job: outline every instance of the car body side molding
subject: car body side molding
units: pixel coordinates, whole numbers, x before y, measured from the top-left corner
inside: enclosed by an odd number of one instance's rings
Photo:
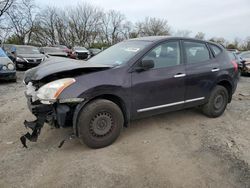
[[[198,97],[200,98],[188,99],[190,100],[181,101],[173,103],[166,104],[157,106],[150,107],[137,110],[138,113],[142,112],[151,111],[149,110],[154,110],[162,108],[169,107],[182,104],[186,103],[193,102],[201,100],[203,100],[206,98],[204,97]]]

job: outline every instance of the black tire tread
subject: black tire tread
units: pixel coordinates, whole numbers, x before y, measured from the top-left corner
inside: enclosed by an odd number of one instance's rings
[[[214,118],[218,117],[222,115],[227,105],[227,102],[226,104],[222,111],[218,113],[214,112],[213,107],[212,109],[213,103],[212,105],[213,101],[213,100],[215,96],[218,91],[222,91],[226,93],[226,97],[225,101],[228,101],[228,92],[226,88],[220,85],[217,85],[212,91],[208,101],[208,103],[206,103],[206,104],[202,106],[202,110],[205,115],[209,117]]]
[[[104,147],[109,145],[113,143],[118,137],[122,129],[124,123],[124,119],[123,114],[119,106],[111,101],[110,100],[102,99],[97,99],[87,104],[80,112],[78,118],[77,125],[80,141],[80,142],[85,144],[89,147],[95,149]],[[86,125],[91,119],[92,115],[96,113],[96,110],[101,106],[108,109],[109,109],[115,113],[116,115],[117,120],[118,124],[116,126],[116,130],[113,135],[109,139],[102,141],[97,141],[92,139],[87,130],[88,125]]]

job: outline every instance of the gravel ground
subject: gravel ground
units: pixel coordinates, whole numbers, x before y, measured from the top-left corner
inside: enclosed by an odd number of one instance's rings
[[[22,124],[25,119],[30,120],[35,119],[28,110],[23,92],[25,88],[22,83],[23,72],[18,72],[18,83],[0,82],[0,187],[97,187],[210,187],[215,188],[250,187],[250,123],[250,77],[242,77],[233,100],[222,117],[214,119],[210,119],[201,114],[198,109],[190,109],[161,115],[133,122],[129,128],[125,128],[118,140],[111,146],[96,150],[90,149],[83,145],[77,140],[72,140],[66,143],[61,149],[57,147],[60,141],[73,130],[69,129],[50,129],[47,125],[42,131],[37,143],[28,143],[30,147],[26,149],[22,148],[18,138],[27,131]]]

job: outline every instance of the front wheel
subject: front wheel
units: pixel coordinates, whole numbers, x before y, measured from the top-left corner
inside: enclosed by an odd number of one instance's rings
[[[113,143],[119,136],[122,129],[124,123],[124,119],[123,114],[119,106],[112,102],[108,100],[102,99],[98,99],[91,102],[84,107],[79,114],[78,118],[77,125],[80,141],[85,144],[91,148],[101,148],[109,145]]]
[[[221,116],[225,110],[228,103],[228,101],[229,95],[227,90],[225,87],[218,85],[212,90],[212,91],[208,101],[202,108],[203,113],[209,117],[215,118]]]

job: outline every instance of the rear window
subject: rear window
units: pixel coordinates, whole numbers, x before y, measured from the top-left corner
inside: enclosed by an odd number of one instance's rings
[[[189,64],[196,63],[201,63],[209,60],[210,58],[209,52],[206,46],[206,44],[198,42],[184,42],[184,46],[186,54],[187,59],[187,63]]]
[[[211,44],[210,45],[210,46],[215,56],[218,56],[222,51],[218,46]]]

